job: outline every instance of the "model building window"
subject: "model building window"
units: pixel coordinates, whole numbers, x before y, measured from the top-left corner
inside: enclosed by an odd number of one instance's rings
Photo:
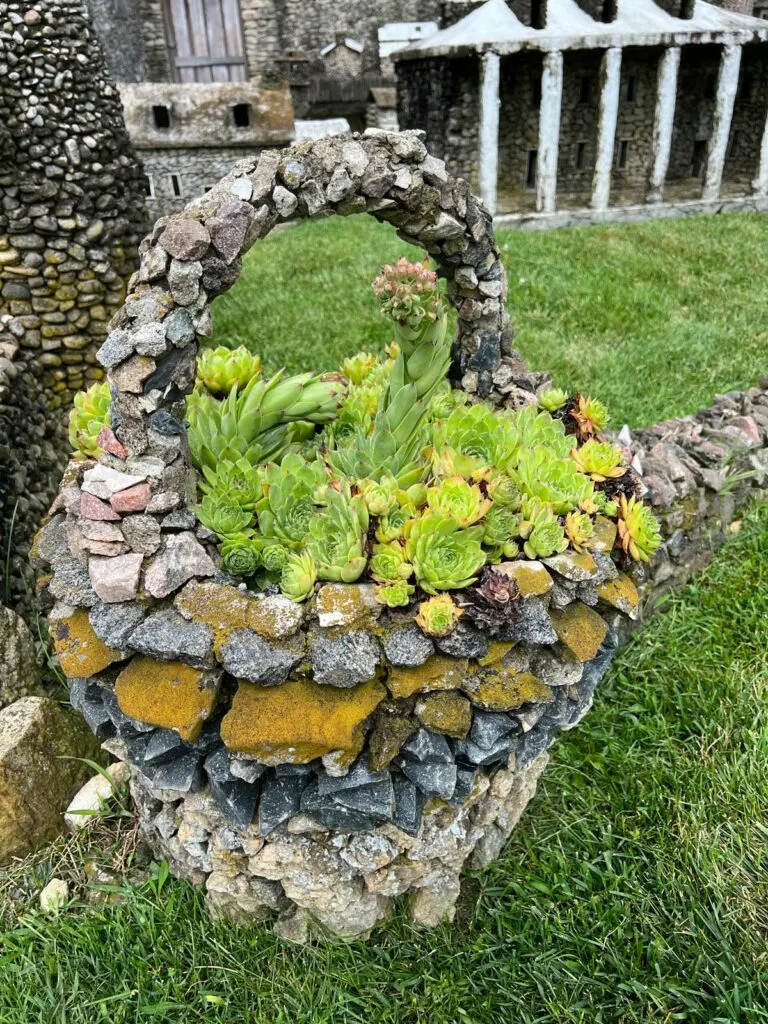
[[[707,157],[708,143],[706,139],[695,140],[693,152],[691,171],[691,176],[695,178],[701,178],[705,168]]]
[[[525,185],[526,189],[532,190],[536,188],[537,182],[538,150],[529,150],[527,156],[527,161]]]
[[[620,140],[617,151],[617,170],[626,170],[628,165],[630,140]]]
[[[589,76],[582,76],[580,82],[580,88],[579,103],[586,106],[592,102],[593,92],[593,79]]]
[[[154,181],[152,175],[146,174],[142,176],[143,178],[145,193],[148,198],[155,198]]]
[[[165,105],[152,105],[152,112],[155,129],[169,129],[171,126],[171,117],[170,108]]]
[[[626,103],[633,103],[636,101],[637,89],[637,79],[635,75],[631,75],[626,78],[625,95]]]
[[[704,83],[704,99],[713,100],[716,98],[717,86],[717,76],[714,74],[710,74],[706,76]]]
[[[251,124],[251,105],[247,103],[234,104],[232,108],[233,119],[235,127],[240,128],[248,128]]]
[[[542,86],[540,76],[533,79],[532,88],[532,104],[535,109],[539,109],[541,105],[542,95]]]
[[[575,166],[577,170],[584,170],[586,165],[586,142],[578,142],[576,147],[575,160]]]
[[[738,150],[740,142],[740,133],[736,130],[732,132],[730,137],[727,152],[727,157],[730,158],[736,154]]]
[[[174,197],[183,197],[183,185],[181,175],[177,173],[171,173],[169,177],[171,192]]]

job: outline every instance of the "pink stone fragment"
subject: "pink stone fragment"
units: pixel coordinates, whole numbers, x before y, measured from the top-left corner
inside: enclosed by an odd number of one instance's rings
[[[126,449],[117,438],[109,426],[104,426],[101,430],[97,438],[97,446],[103,450],[120,458],[127,458],[128,454]]]
[[[125,552],[127,547],[125,543],[121,542],[114,542],[90,540],[86,539],[83,543],[83,548],[92,554],[112,557],[121,555]]]
[[[109,505],[97,497],[83,491],[80,506],[80,513],[83,518],[91,520],[112,521],[116,521],[121,518]]]
[[[113,557],[90,557],[88,564],[88,572],[91,583],[98,597],[105,603],[117,603],[133,600],[137,594],[141,568],[144,556],[139,553],[130,553]]]
[[[151,489],[148,483],[141,483],[123,491],[118,492],[111,497],[110,502],[113,509],[118,512],[134,512],[143,511],[147,506],[151,498]]]
[[[215,575],[216,567],[202,546],[191,532],[184,532],[168,537],[163,551],[153,559],[145,575],[145,588],[153,596],[159,598],[167,596],[182,586],[191,578]]]
[[[761,444],[761,436],[757,425],[752,416],[740,416],[728,421],[729,424],[735,426],[755,444],[757,445]]]

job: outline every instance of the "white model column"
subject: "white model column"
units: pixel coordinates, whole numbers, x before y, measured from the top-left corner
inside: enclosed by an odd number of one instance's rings
[[[547,213],[554,213],[556,209],[557,181],[564,60],[562,50],[545,53],[543,64],[539,124],[539,138],[537,164],[537,211]]]
[[[735,99],[738,87],[741,58],[741,45],[726,45],[723,49],[719,71],[712,138],[710,144],[703,193],[704,200],[714,200],[719,198],[730,132]]]
[[[622,54],[621,48],[613,47],[605,51],[601,67],[601,86],[597,154],[594,176],[591,206],[595,210],[606,210],[609,204],[619,101]]]
[[[657,91],[652,140],[652,162],[647,199],[648,203],[660,203],[663,198],[664,187],[669,165],[676,104],[678,76],[682,50],[678,47],[671,47],[665,50],[659,62],[657,81]]]
[[[480,128],[479,158],[480,166],[480,191],[482,200],[491,214],[495,214],[497,205],[499,137],[500,75],[500,58],[498,54],[490,52],[483,56],[481,65],[480,82]]]
[[[762,138],[759,167],[757,176],[753,182],[753,190],[755,195],[761,197],[768,196],[768,119],[767,119]]]

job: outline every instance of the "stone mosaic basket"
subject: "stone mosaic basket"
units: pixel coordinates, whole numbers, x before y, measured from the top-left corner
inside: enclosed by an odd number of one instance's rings
[[[456,311],[455,381],[474,395],[513,407],[532,402],[544,376],[526,372],[513,352],[504,306],[506,283],[489,216],[467,187],[426,152],[420,133],[341,135],[246,161],[180,215],[159,223],[143,247],[141,264],[99,357],[112,385],[112,430],[103,432],[100,459],[70,463],[49,520],[36,541],[35,558],[49,570],[42,587],[53,603],[49,624],[62,668],[70,680],[72,701],[109,749],[135,766],[133,790],[146,838],[178,875],[205,886],[212,909],[241,920],[276,911],[280,934],[300,939],[311,921],[345,937],[365,934],[388,913],[392,898],[408,893],[413,920],[430,926],[452,915],[463,865],[482,866],[497,856],[534,790],[553,740],[582,719],[617,646],[616,627],[638,609],[636,585],[614,565],[612,525],[591,553],[506,564],[523,597],[519,613],[503,633],[492,638],[464,622],[442,641],[425,636],[408,612],[382,608],[368,584],[322,584],[307,604],[249,591],[220,570],[212,533],[198,525],[190,508],[197,490],[184,430],[184,397],[193,387],[197,341],[211,335],[210,301],[238,280],[242,254],[284,218],[367,212],[394,225],[402,238],[425,248],[440,268]]]

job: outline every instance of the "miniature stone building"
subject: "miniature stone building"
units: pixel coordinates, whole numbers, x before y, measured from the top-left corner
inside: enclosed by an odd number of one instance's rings
[[[103,375],[95,357],[110,316],[120,304],[146,222],[140,171],[123,124],[118,92],[106,75],[102,53],[80,0],[40,0],[34,3],[14,1],[0,3],[0,346],[0,548],[13,541],[12,574],[14,600],[22,599],[21,577],[26,574],[29,593],[33,583],[23,554],[51,499],[59,469],[69,449],[64,432],[66,415],[74,393]]]
[[[477,187],[491,210],[514,215],[509,222],[532,226],[745,208],[764,209],[768,195],[768,33],[764,21],[703,3],[620,0],[613,4],[549,0],[546,4],[490,2],[470,5],[449,1],[469,13],[439,33],[397,53],[400,125],[426,129],[430,147]]]

